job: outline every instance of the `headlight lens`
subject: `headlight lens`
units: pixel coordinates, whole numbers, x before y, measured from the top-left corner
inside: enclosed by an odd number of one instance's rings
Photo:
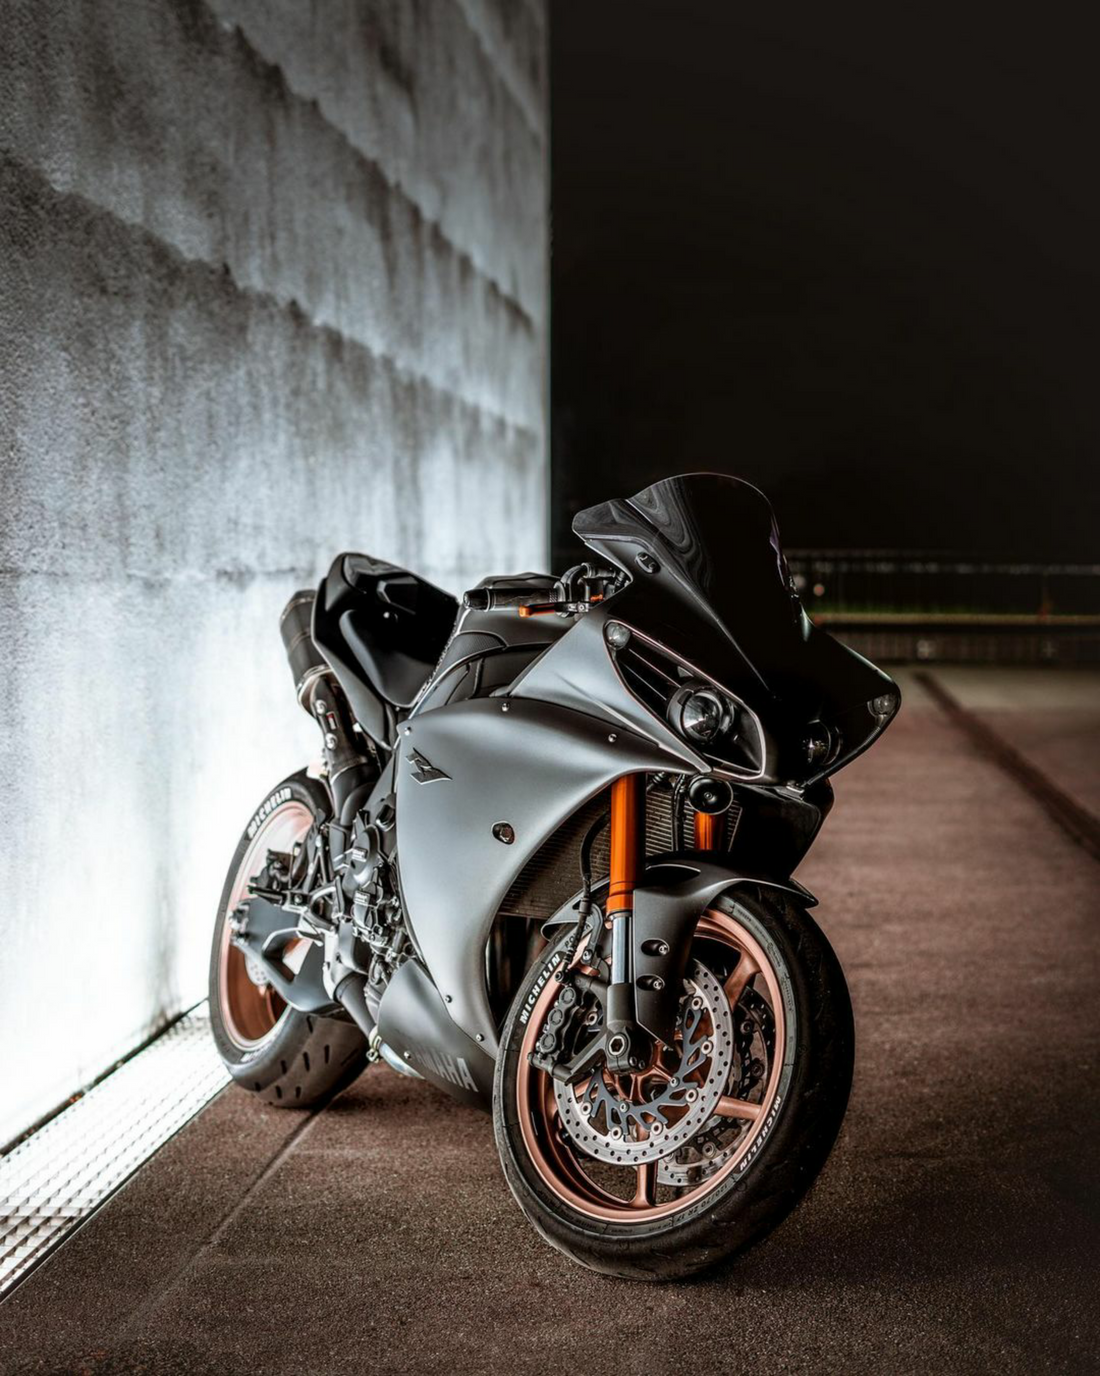
[[[715,688],[690,683],[674,693],[667,705],[667,718],[674,729],[693,744],[706,745],[713,743],[721,736],[736,739],[736,709],[733,703]]]
[[[722,728],[724,713],[723,704],[716,694],[710,690],[692,691],[683,699],[679,707],[679,728],[682,734],[695,741],[705,744],[713,741]]]
[[[824,723],[818,721],[810,724],[804,739],[804,745],[806,760],[809,765],[816,768],[826,765],[835,753],[838,745],[833,733]]]

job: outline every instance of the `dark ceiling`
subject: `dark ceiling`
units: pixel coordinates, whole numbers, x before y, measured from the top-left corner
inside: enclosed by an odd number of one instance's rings
[[[1032,558],[1097,558],[1095,481],[1100,432],[1097,386],[1100,216],[1095,43],[1083,20],[1036,8],[1015,20],[993,5],[817,7],[557,0],[552,9],[553,221],[552,419],[557,559],[572,555],[567,524],[574,509],[676,472],[709,467],[751,479],[771,495],[788,545],[960,550]]]

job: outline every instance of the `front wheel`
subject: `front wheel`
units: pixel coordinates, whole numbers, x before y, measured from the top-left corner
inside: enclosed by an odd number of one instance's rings
[[[561,1084],[531,1064],[530,1057],[547,1027],[576,1049],[599,1031],[601,1015],[597,1001],[554,979],[563,961],[564,937],[535,963],[513,1005],[503,1033],[494,1097],[495,1130],[505,1176],[522,1209],[546,1239],[575,1260],[605,1274],[650,1281],[672,1280],[705,1269],[766,1233],[792,1210],[823,1167],[843,1120],[853,1074],[853,1029],[849,994],[838,962],[821,931],[801,907],[776,890],[741,890],[719,900],[699,920],[686,973],[675,1042],[638,1075],[614,1076],[601,1064],[574,1085]]]
[[[260,805],[237,845],[221,896],[213,937],[209,974],[209,1000],[213,1037],[224,1064],[237,1083],[267,1102],[282,1107],[309,1107],[353,1080],[366,1065],[368,1045],[359,1028],[351,1021],[302,1013],[287,1005],[231,938],[230,915],[248,894],[248,882],[261,874],[271,850],[291,857],[302,842],[298,864],[305,865],[304,845],[330,813],[329,795],[323,786],[301,771],[280,783]],[[293,971],[310,944],[304,939],[283,951],[282,962]]]

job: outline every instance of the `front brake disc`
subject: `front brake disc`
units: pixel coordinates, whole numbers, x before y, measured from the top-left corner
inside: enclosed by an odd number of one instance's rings
[[[690,1141],[710,1122],[728,1081],[734,1057],[734,1033],[729,1005],[718,979],[700,961],[693,961],[685,978],[679,1018],[679,1063],[675,1072],[650,1095],[637,1102],[623,1097],[601,1066],[588,1081],[574,1086],[555,1081],[554,1089],[559,1115],[571,1141],[586,1154],[608,1163],[636,1165],[666,1157]]]

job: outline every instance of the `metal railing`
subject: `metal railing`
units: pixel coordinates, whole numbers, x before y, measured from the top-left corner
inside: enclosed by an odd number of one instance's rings
[[[933,660],[1048,663],[1100,662],[1100,563],[1052,563],[997,561],[941,553],[879,550],[797,550],[787,551],[791,571],[810,617],[868,656],[886,661]]]

